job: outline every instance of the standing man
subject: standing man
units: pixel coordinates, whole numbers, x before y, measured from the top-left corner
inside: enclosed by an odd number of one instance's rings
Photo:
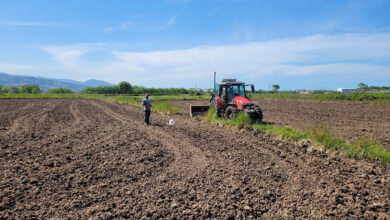
[[[145,116],[144,121],[145,125],[150,125],[149,118],[150,118],[151,108],[152,104],[151,106],[151,101],[149,99],[149,95],[147,94],[145,94],[145,97],[142,103],[142,104],[144,107]]]

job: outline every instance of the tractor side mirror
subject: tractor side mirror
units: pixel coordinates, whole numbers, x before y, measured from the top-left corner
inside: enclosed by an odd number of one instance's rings
[[[255,90],[254,85],[251,85],[251,89],[252,93],[255,93]]]

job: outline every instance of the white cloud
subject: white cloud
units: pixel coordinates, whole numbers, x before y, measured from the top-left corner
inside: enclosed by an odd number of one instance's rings
[[[173,16],[169,18],[169,21],[168,19],[165,23],[155,26],[153,26],[147,29],[151,30],[163,30],[175,24],[179,16],[180,15],[173,15]]]
[[[107,44],[101,51],[116,56],[116,61],[94,62],[83,60],[81,56],[93,50],[90,48],[81,46],[58,49],[45,49],[50,53],[71,72],[78,73],[95,73],[111,79],[128,80],[135,83],[142,84],[154,82],[159,83],[169,80],[202,80],[216,70],[220,77],[238,75],[249,78],[257,78],[268,75],[295,76],[306,76],[319,75],[331,77],[351,77],[360,78],[368,76],[374,79],[390,79],[390,63],[374,63],[381,60],[390,60],[390,34],[348,34],[333,36],[318,35],[299,38],[284,39],[235,45],[215,46],[203,46],[181,50],[177,50],[142,52],[136,52],[112,50]]]
[[[309,69],[296,68],[296,72],[299,70],[306,70],[302,72],[306,74],[319,72],[322,66],[312,65],[309,63],[338,63],[347,60],[369,59],[382,58],[390,58],[390,44],[389,46],[390,35],[367,36],[362,35],[324,36],[320,35],[294,39],[287,39],[265,42],[259,42],[229,46],[217,46],[201,47],[184,50],[158,51],[142,53],[128,52],[114,52],[114,55],[127,63],[145,67],[145,68],[162,67],[168,68],[171,72],[187,70],[194,73],[198,71],[207,72],[218,70],[227,74],[233,74],[239,72],[255,73],[262,75],[277,72],[287,74],[293,74],[293,72],[281,67],[291,67],[287,64],[295,64],[304,63],[304,66],[317,66],[318,69]],[[355,64],[348,64],[352,66]]]
[[[120,26],[120,29],[124,30],[130,28],[128,27],[134,24],[134,22],[132,21],[128,21],[124,23]]]
[[[166,25],[169,25],[167,26],[175,24],[178,17],[178,15],[176,15],[172,16],[167,22]]]
[[[128,28],[132,25],[136,23],[132,21],[127,21],[116,27],[106,27],[103,31],[104,33],[108,33],[119,30],[125,30],[130,29]]]
[[[42,50],[50,54],[65,67],[73,69],[73,68],[77,68],[81,66],[81,57],[85,54],[89,52],[103,49],[106,45],[103,43],[95,43],[91,44],[78,44],[70,46],[50,46],[42,48]]]
[[[14,71],[29,69],[33,68],[33,66],[29,65],[14,64],[4,63],[0,63],[0,72],[11,73],[16,72]]]
[[[104,29],[103,32],[108,33],[113,31],[115,29],[111,27],[108,27]]]
[[[84,50],[65,50],[58,48],[46,48],[45,51],[51,54],[66,67],[69,68],[77,67],[79,63],[79,58],[88,51]]]
[[[178,15],[174,15],[171,17],[166,21],[165,22],[158,25],[147,27],[144,29],[151,30],[163,30],[175,24],[179,16]],[[137,23],[133,21],[127,21],[115,27],[107,27],[102,31],[105,33],[109,33],[115,31],[122,30],[120,31],[125,31],[129,29]]]
[[[0,25],[5,26],[58,26],[59,24],[45,22],[33,21],[0,21]]]
[[[378,65],[362,63],[349,63],[340,62],[336,63],[325,64],[303,65],[275,65],[269,66],[262,68],[257,72],[251,75],[252,76],[270,74],[276,74],[281,73],[287,76],[303,76],[322,75],[326,75],[330,77],[344,76],[345,77],[368,76],[368,78],[383,77],[390,76],[390,66],[382,65]]]

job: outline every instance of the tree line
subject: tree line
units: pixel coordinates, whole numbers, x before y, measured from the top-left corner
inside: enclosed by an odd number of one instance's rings
[[[75,93],[70,89],[66,88],[52,88],[54,89],[50,89],[49,88],[48,93],[53,94],[71,94]]]
[[[368,91],[383,90],[390,90],[390,86],[384,86],[380,87],[376,86],[369,86],[364,83],[362,83],[362,82],[358,84],[358,89],[356,90],[361,91]]]
[[[132,85],[126,81],[122,81],[117,85],[109,86],[87,87],[83,89],[80,93],[87,94],[123,94],[140,95],[148,93],[150,95],[172,95],[189,94],[200,95],[204,93],[203,91],[199,90],[193,90],[181,88],[147,88],[140,86]]]
[[[280,85],[277,84],[273,84],[272,87],[273,89],[269,91],[260,89],[256,91],[255,92],[255,93],[266,94],[271,94],[278,93],[279,88],[280,90]]]
[[[8,87],[0,85],[0,94],[7,94],[5,93],[16,94],[20,93],[23,94],[37,94],[42,93],[42,91],[38,84],[34,84],[30,85],[26,84],[22,84],[19,86],[10,86]],[[75,93],[70,89],[64,88],[54,88],[48,90],[47,93],[54,94],[71,94]]]
[[[119,85],[108,86],[86,87],[79,93],[84,94],[110,94],[114,95],[118,94],[137,95],[142,95],[147,93],[151,95],[177,95],[184,94],[201,95],[205,93],[201,90],[195,90],[180,88],[147,88],[140,86],[132,85],[128,82],[124,81],[117,84]],[[0,84],[0,93],[9,93],[13,94],[17,93],[34,94],[42,93],[42,91],[37,84],[27,85],[28,84],[23,84],[18,87],[16,86],[2,87]],[[48,90],[47,93],[54,94],[71,94],[75,93],[70,89],[64,88],[54,88]]]
[[[366,84],[361,82],[361,83],[358,84],[358,88],[353,90],[355,93],[374,92],[385,92],[390,90],[390,86],[380,86],[382,87],[376,86],[369,86]],[[263,90],[261,89],[256,91],[256,93],[265,94],[270,94],[279,93],[280,86],[277,84],[273,84],[275,85],[272,85],[273,90]],[[314,90],[309,92],[316,94],[333,93],[337,93],[336,91],[328,90]],[[283,91],[280,93],[296,93],[296,91]]]
[[[9,93],[14,94],[18,93],[33,94],[37,94],[41,92],[41,91],[40,87],[36,84],[29,85],[25,84],[23,84],[19,86],[20,87],[14,86],[4,87],[0,85],[0,93]]]

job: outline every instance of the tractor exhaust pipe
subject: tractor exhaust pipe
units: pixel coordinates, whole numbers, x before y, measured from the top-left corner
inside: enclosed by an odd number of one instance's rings
[[[213,94],[215,94],[216,86],[216,72],[214,72],[214,83],[213,90]]]

